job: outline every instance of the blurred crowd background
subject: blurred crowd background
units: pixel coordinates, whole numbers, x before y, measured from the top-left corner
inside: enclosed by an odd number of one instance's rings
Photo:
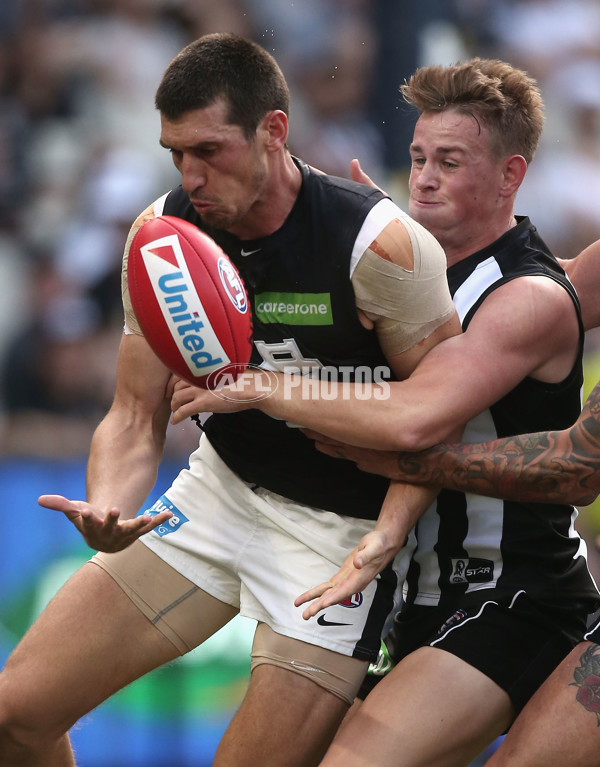
[[[347,176],[350,158],[359,157],[365,170],[403,206],[406,197],[408,150],[414,117],[401,101],[397,86],[421,64],[454,62],[475,55],[505,58],[538,79],[548,109],[543,141],[523,187],[517,212],[529,214],[558,256],[571,257],[600,234],[600,2],[587,0],[424,0],[418,3],[391,0],[19,0],[0,0],[0,265],[4,287],[0,310],[0,454],[67,456],[86,454],[92,429],[111,401],[117,347],[122,325],[119,278],[123,241],[133,218],[151,201],[179,181],[167,153],[158,146],[159,121],[153,105],[154,90],[168,62],[186,43],[206,32],[228,30],[252,37],[275,54],[292,89],[291,150],[326,172]],[[185,454],[194,433],[184,427],[170,437],[169,450]]]
[[[120,264],[126,232],[140,210],[179,181],[168,152],[158,147],[159,121],[153,103],[154,91],[168,62],[187,43],[206,32],[233,31],[255,39],[276,56],[292,90],[290,149],[306,161],[330,173],[347,176],[350,159],[357,156],[370,176],[405,208],[408,176],[408,146],[415,118],[399,97],[398,85],[422,64],[448,64],[474,56],[499,57],[523,68],[538,80],[548,113],[542,143],[518,198],[517,213],[529,215],[557,256],[569,258],[600,236],[600,2],[594,0],[277,0],[0,0],[0,322],[0,477],[5,501],[16,516],[23,510],[22,490],[29,489],[27,529],[50,523],[35,506],[36,492],[66,492],[65,470],[83,475],[91,434],[110,403],[123,318],[120,300]],[[170,431],[166,457],[175,467],[184,462],[198,435],[192,423]],[[20,612],[11,602],[12,618],[0,610],[0,648],[9,647],[30,618],[34,606]],[[586,390],[600,377],[598,333],[587,338]],[[600,532],[600,514],[585,509],[581,517],[586,534]],[[55,553],[49,534],[31,559],[49,561]],[[5,556],[0,582],[14,583]],[[51,536],[71,527],[60,518]],[[56,477],[64,477],[61,489],[49,485]],[[66,547],[70,551],[78,545],[73,537]],[[123,763],[136,764],[130,754]]]

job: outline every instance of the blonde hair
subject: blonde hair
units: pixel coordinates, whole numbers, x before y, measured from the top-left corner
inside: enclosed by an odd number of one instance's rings
[[[470,115],[481,125],[485,125],[489,132],[492,143],[491,149],[499,157],[515,154],[523,155],[528,164],[532,161],[540,139],[544,120],[544,104],[536,81],[525,72],[497,59],[474,58],[468,61],[449,66],[428,66],[418,69],[407,82],[399,87],[404,100],[421,112],[440,112],[451,109]]]

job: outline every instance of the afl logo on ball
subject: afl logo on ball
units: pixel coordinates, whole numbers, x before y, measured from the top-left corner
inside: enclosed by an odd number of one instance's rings
[[[248,305],[245,289],[238,275],[227,258],[221,257],[218,262],[218,268],[220,279],[227,294],[235,308],[242,314],[247,313]]]

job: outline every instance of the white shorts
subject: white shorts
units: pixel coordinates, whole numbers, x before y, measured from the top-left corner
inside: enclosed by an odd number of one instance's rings
[[[190,456],[190,468],[182,471],[167,492],[146,511],[157,512],[166,508],[173,511],[173,518],[140,539],[143,543],[176,570],[210,595],[240,610],[242,615],[264,622],[277,633],[363,660],[375,660],[379,649],[381,633],[387,617],[394,607],[394,595],[399,576],[390,567],[361,593],[328,609],[306,622],[301,615],[303,607],[294,607],[294,599],[308,588],[330,579],[363,535],[373,528],[373,521],[352,518],[298,504],[263,488],[250,486],[228,468],[203,435],[198,449]]]

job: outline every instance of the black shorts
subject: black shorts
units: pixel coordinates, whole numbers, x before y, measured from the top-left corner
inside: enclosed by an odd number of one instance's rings
[[[405,608],[396,615],[393,627],[385,638],[386,648],[393,665],[421,646],[437,647],[455,655],[482,672],[507,692],[516,711],[520,711],[535,691],[576,644],[583,639],[586,627],[587,607],[572,605],[558,608],[540,607],[522,591],[510,596],[500,596],[497,591],[485,589],[465,595],[449,608],[414,605]],[[379,671],[373,663],[358,694],[362,699],[393,666],[380,656]]]

